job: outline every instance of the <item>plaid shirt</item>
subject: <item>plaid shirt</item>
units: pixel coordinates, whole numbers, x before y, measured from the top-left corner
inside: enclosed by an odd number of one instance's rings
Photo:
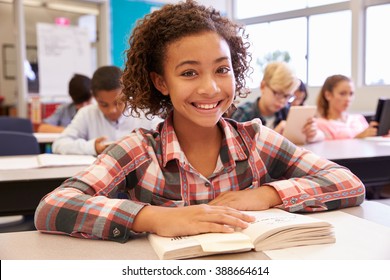
[[[262,124],[267,125],[266,119],[263,116],[259,109],[258,103],[259,103],[260,98],[257,98],[256,101],[252,102],[247,102],[238,107],[237,108],[233,113],[232,112],[231,118],[239,122],[244,122],[249,121],[255,118],[259,118],[262,122]],[[268,126],[269,127],[276,127],[282,120],[286,120],[290,107],[290,105],[288,104],[280,110],[276,112],[275,111],[274,117],[275,115],[275,120],[273,124]]]
[[[240,123],[227,119],[220,119],[219,125],[225,133],[215,171],[208,179],[191,166],[180,146],[172,125],[172,116],[158,126],[156,131],[137,130],[99,156],[95,163],[75,176],[67,180],[59,187],[43,198],[36,211],[35,222],[38,230],[87,238],[99,238],[124,242],[135,234],[131,229],[135,216],[147,204],[171,207],[178,207],[209,202],[223,192],[236,191],[270,185],[277,190],[283,202],[279,207],[288,211],[312,212],[358,205],[364,201],[365,189],[361,181],[347,169],[296,146],[275,132],[261,125],[259,119],[244,123]]]

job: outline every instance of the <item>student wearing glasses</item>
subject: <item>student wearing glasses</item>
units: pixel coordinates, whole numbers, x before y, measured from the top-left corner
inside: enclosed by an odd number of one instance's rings
[[[287,63],[278,61],[269,63],[265,69],[263,78],[260,85],[261,96],[253,102],[247,102],[238,107],[236,111],[232,113],[231,118],[240,122],[249,121],[255,118],[261,118],[262,124],[281,134],[282,134],[285,126],[287,116],[290,108],[290,104],[295,98],[294,92],[299,86],[300,81],[294,74],[292,70]],[[307,120],[302,132],[306,135],[307,142],[314,142],[323,140],[324,136],[317,128],[315,118],[311,118]]]

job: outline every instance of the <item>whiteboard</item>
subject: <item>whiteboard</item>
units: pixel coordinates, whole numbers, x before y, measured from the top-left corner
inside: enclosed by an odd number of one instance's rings
[[[88,30],[86,29],[74,26],[62,26],[53,24],[41,23],[37,23],[37,30],[38,64],[39,81],[40,87],[39,91],[41,97],[68,96],[68,84],[73,75],[77,73],[91,77],[92,73],[92,61]]]

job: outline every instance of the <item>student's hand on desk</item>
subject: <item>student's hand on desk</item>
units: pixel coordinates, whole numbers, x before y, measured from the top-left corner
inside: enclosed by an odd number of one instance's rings
[[[209,203],[209,205],[227,206],[239,210],[265,210],[281,204],[282,202],[278,193],[273,187],[265,185],[255,189],[248,189],[240,191],[231,191],[223,193]]]
[[[235,228],[246,228],[250,222],[254,222],[255,218],[232,208],[221,206],[212,206],[204,204],[182,207],[175,207],[145,206],[137,215],[134,221],[132,230],[139,232],[152,232],[162,236],[175,236],[192,235],[211,232],[224,233],[233,232]]]
[[[96,152],[98,155],[102,153],[102,152],[110,145],[105,143],[106,139],[106,137],[98,137],[100,138],[96,138],[95,143],[95,148]]]
[[[355,136],[355,138],[363,138],[368,137],[377,136],[378,130],[377,126],[378,128],[379,123],[374,121],[372,121],[369,123],[369,127],[362,132]]]
[[[273,130],[280,134],[284,134],[283,133],[286,123],[286,121],[284,120],[280,121],[279,123]]]

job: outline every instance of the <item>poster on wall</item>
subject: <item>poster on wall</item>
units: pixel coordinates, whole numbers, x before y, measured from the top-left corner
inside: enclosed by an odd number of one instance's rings
[[[39,82],[40,86],[39,93],[41,98],[48,97],[68,97],[68,83],[72,76],[77,73],[91,77],[92,73],[92,57],[88,31],[87,29],[74,26],[65,26],[43,23],[37,23],[37,35]]]

